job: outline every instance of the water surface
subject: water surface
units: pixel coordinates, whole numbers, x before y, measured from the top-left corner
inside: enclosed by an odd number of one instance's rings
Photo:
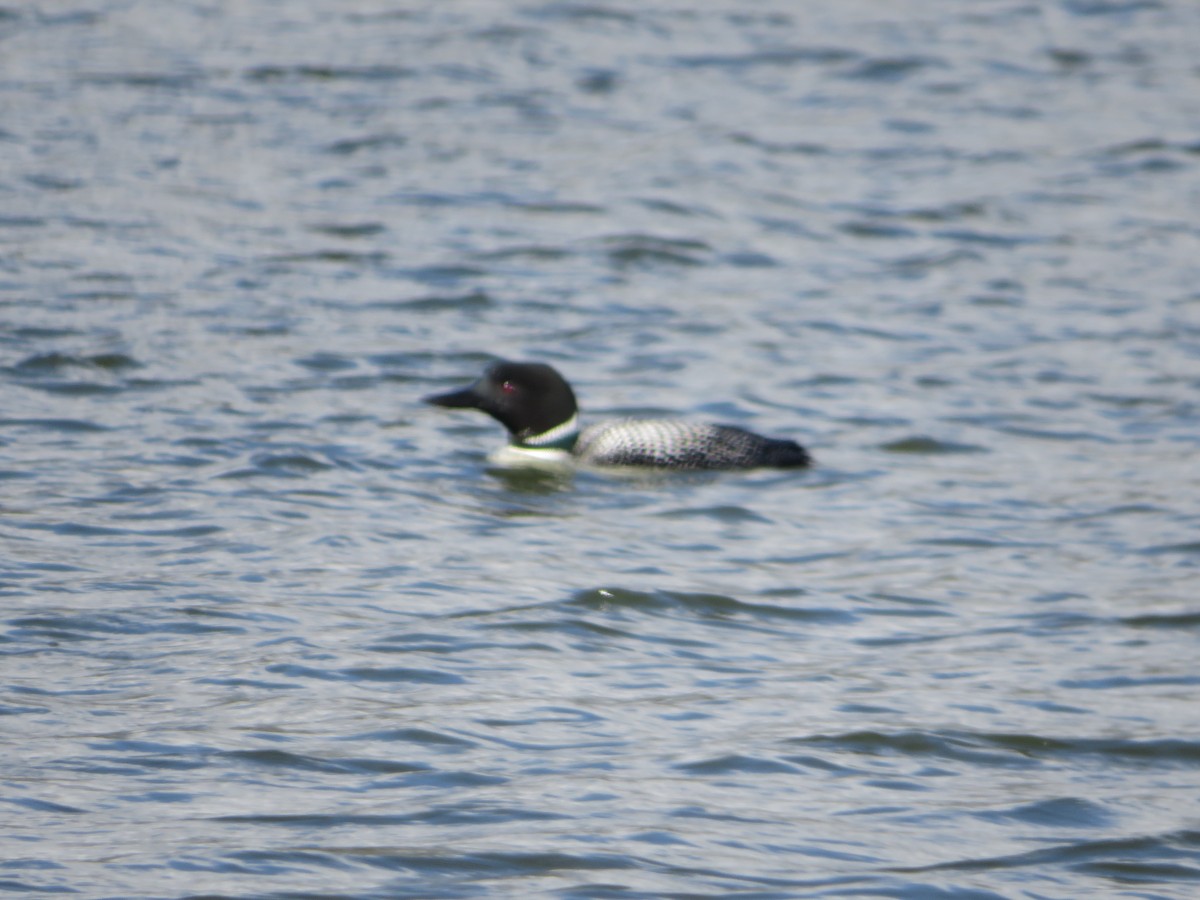
[[[13,894],[164,898],[517,897],[1193,897],[1200,877],[1198,649],[1200,300],[1199,8],[1185,2],[621,3],[160,3],[105,0],[0,6],[0,538],[1,886]],[[810,473],[551,478],[493,471],[485,460],[502,431],[485,417],[421,406],[421,396],[468,380],[494,357],[542,358],[569,375],[589,417],[678,413],[801,440],[819,461]]]

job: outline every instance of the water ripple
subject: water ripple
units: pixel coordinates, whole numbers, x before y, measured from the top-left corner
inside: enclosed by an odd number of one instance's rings
[[[4,719],[0,888],[33,896],[174,897],[984,897],[1193,896],[1200,865],[1193,807],[1200,780],[1195,668],[1200,349],[1194,177],[1200,157],[1193,51],[1200,6],[1151,0],[871,4],[565,2],[498,4],[98,3],[1,6],[0,375],[6,401],[0,421],[0,718]],[[764,433],[801,435],[821,464],[802,479],[770,471],[689,477],[539,476],[489,468],[484,456],[504,431],[484,416],[434,411],[419,401],[498,358],[547,359],[571,377],[586,421],[627,414],[732,420]]]

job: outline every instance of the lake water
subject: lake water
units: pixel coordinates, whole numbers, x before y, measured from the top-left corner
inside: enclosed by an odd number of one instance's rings
[[[0,5],[0,888],[13,895],[103,898],[798,898],[1193,898],[1200,889],[1200,114],[1200,5],[1183,0],[558,2],[18,0]],[[732,423],[806,444],[816,468],[682,477],[502,473],[486,463],[503,430],[483,415],[424,407],[419,398],[469,381],[493,358],[548,360],[573,380],[587,417],[661,413]]]

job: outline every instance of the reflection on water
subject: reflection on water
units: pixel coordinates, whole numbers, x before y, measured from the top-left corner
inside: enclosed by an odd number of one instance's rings
[[[1198,786],[1196,456],[1200,367],[1195,220],[1200,111],[1191,48],[1200,8],[1174,3],[796,5],[342,4],[122,4],[0,7],[0,269],[0,499],[5,805],[0,882],[15,893],[166,897],[756,896],[1192,896],[1200,855],[1191,798]],[[500,429],[482,417],[438,415],[418,403],[499,357],[546,359],[572,379],[587,418],[672,414],[734,422],[812,447],[816,469],[696,475],[507,472],[488,465]]]

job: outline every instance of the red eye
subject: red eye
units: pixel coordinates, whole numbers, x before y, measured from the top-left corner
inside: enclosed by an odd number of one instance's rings
[[[517,387],[512,381],[504,381],[501,386],[502,391],[507,394],[513,394],[517,392]]]

